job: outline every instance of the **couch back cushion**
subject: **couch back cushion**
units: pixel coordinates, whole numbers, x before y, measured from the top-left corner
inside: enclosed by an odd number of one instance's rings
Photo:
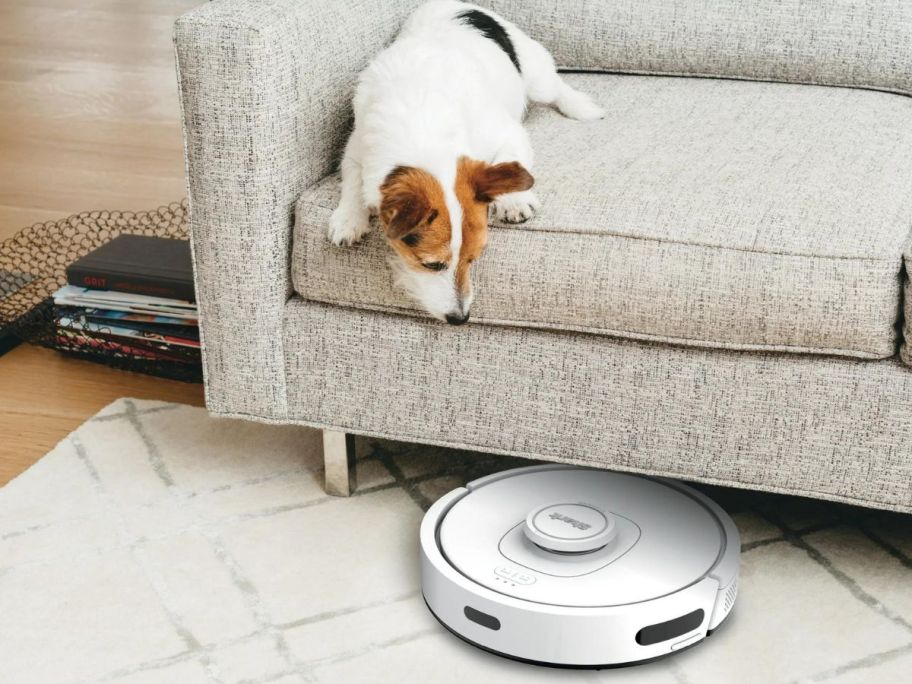
[[[912,0],[560,0],[482,0],[478,2],[512,21],[548,47],[561,67],[572,69],[655,74],[702,76],[860,87],[912,94]]]

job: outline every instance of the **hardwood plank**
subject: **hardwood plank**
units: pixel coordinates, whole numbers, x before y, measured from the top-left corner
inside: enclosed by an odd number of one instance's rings
[[[84,142],[78,139],[71,139],[59,142],[45,139],[22,138],[6,141],[0,138],[4,153],[0,163],[0,173],[6,171],[15,174],[5,183],[10,186],[19,182],[17,176],[24,168],[31,167],[42,170],[92,171],[122,173],[126,168],[145,177],[172,178],[183,176],[183,162],[181,157],[182,141],[180,131],[172,128],[164,135],[159,133],[159,144],[119,145],[108,148],[93,142]]]
[[[31,207],[10,206],[0,205],[0,241],[10,236],[22,229],[37,223],[61,219],[67,214],[60,211],[43,209]]]
[[[84,77],[79,71],[76,75],[54,74],[38,78],[24,90],[18,82],[0,81],[0,96],[5,114],[24,118],[31,117],[58,120],[63,124],[72,119],[129,119],[133,121],[175,121],[179,116],[179,105],[176,91],[163,89],[165,80],[174,80],[174,73],[166,78],[161,74],[136,76],[137,82],[149,84],[153,89],[135,89],[121,88],[116,85],[117,79],[108,74],[96,74],[94,79]],[[115,84],[92,88],[92,80],[97,83],[115,81]],[[155,81],[160,79],[162,83],[155,86]]]
[[[77,419],[30,415],[17,416],[0,416],[5,431],[3,441],[0,447],[0,488],[27,469],[53,448],[60,440],[78,426],[82,421]]]
[[[179,121],[175,120],[154,122],[133,120],[125,117],[104,119],[76,118],[67,120],[66,125],[52,119],[28,118],[8,115],[0,110],[0,149],[5,149],[9,145],[26,142],[33,146],[62,147],[77,147],[93,154],[101,154],[107,156],[123,154],[124,150],[137,150],[152,156],[161,156],[171,160],[182,159],[182,139]]]
[[[117,370],[93,363],[66,358],[54,351],[23,345],[0,357],[0,434],[5,436],[0,442],[0,485],[35,461],[83,421],[114,400],[126,396],[142,399],[153,399],[203,406],[203,385],[168,380]]]
[[[52,169],[29,166],[19,166],[12,171],[18,178],[16,185],[0,193],[0,205],[27,207],[58,212],[63,215],[85,210],[107,209],[126,210],[139,210],[152,209],[178,200],[185,195],[185,185],[182,177],[159,178],[137,174],[75,169]],[[2,227],[4,233],[12,234],[18,226]],[[10,173],[7,166],[0,162],[0,174]]]
[[[154,15],[175,18],[184,12],[197,6],[205,4],[205,0],[131,0],[127,3],[122,0],[80,0],[78,7],[82,10],[103,11],[107,13],[116,14],[124,13],[137,17],[148,15]],[[73,0],[3,0],[6,8],[49,8],[69,11],[73,9]]]
[[[169,380],[123,371],[86,361],[80,361],[65,357],[55,351],[26,345],[21,345],[0,358],[0,414],[38,415],[77,418],[90,416],[115,399],[123,396],[202,405],[203,395],[202,385]]]
[[[50,53],[74,57],[97,56],[127,60],[140,64],[150,55],[161,55],[164,48],[169,46],[171,32],[176,15],[137,14],[80,8],[67,10],[30,5],[13,7],[5,3],[0,8],[0,38],[5,50],[16,48],[41,56]]]

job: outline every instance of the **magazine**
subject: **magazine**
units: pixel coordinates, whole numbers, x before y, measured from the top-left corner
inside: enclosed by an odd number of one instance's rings
[[[63,313],[73,315],[83,314],[89,322],[109,325],[113,324],[126,328],[137,330],[145,330],[186,339],[199,340],[199,333],[197,321],[193,319],[181,319],[170,317],[100,309],[79,309],[67,307],[58,309]]]
[[[55,305],[64,306],[92,308],[169,317],[182,319],[196,323],[197,309],[193,302],[155,297],[105,290],[97,290],[67,285],[58,290],[53,296]]]
[[[101,335],[110,338],[111,336],[128,340],[143,341],[155,343],[159,345],[170,345],[183,347],[200,348],[200,343],[198,339],[190,339],[148,330],[141,330],[120,326],[115,324],[94,322],[87,319],[84,315],[78,314],[74,315],[68,312],[58,316],[58,327],[65,329],[95,335]]]
[[[59,347],[65,351],[108,354],[120,354],[148,360],[156,360],[180,363],[199,363],[199,357],[192,354],[180,354],[169,352],[167,348],[156,348],[141,340],[127,344],[114,338],[108,340],[103,336],[94,336],[58,327],[56,340]]]

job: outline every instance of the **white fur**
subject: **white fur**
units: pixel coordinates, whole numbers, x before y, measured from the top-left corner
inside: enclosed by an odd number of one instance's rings
[[[463,156],[495,163],[517,161],[532,171],[533,151],[522,121],[528,101],[556,105],[564,115],[582,120],[600,118],[605,112],[588,97],[563,82],[548,51],[509,22],[489,10],[454,0],[432,0],[411,14],[394,43],[379,54],[360,76],[354,100],[355,126],[341,162],[342,196],[329,224],[329,239],[336,244],[353,244],[368,231],[370,212],[379,209],[381,184],[396,165],[418,167],[434,175],[444,189],[452,228],[450,268],[442,272],[419,272],[393,258],[398,283],[427,311],[438,318],[467,316],[472,294],[461,298],[455,285],[455,271],[462,239],[462,212],[454,191],[457,160]],[[519,74],[503,50],[491,40],[454,17],[467,9],[480,9],[495,19],[508,32],[523,71]],[[531,190],[502,196],[493,205],[497,217],[517,223],[529,219],[540,204]]]

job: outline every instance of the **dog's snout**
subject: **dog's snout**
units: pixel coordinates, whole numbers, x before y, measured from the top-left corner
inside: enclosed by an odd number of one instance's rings
[[[469,313],[467,312],[464,314],[447,314],[445,317],[447,323],[453,325],[462,325],[469,320]]]

